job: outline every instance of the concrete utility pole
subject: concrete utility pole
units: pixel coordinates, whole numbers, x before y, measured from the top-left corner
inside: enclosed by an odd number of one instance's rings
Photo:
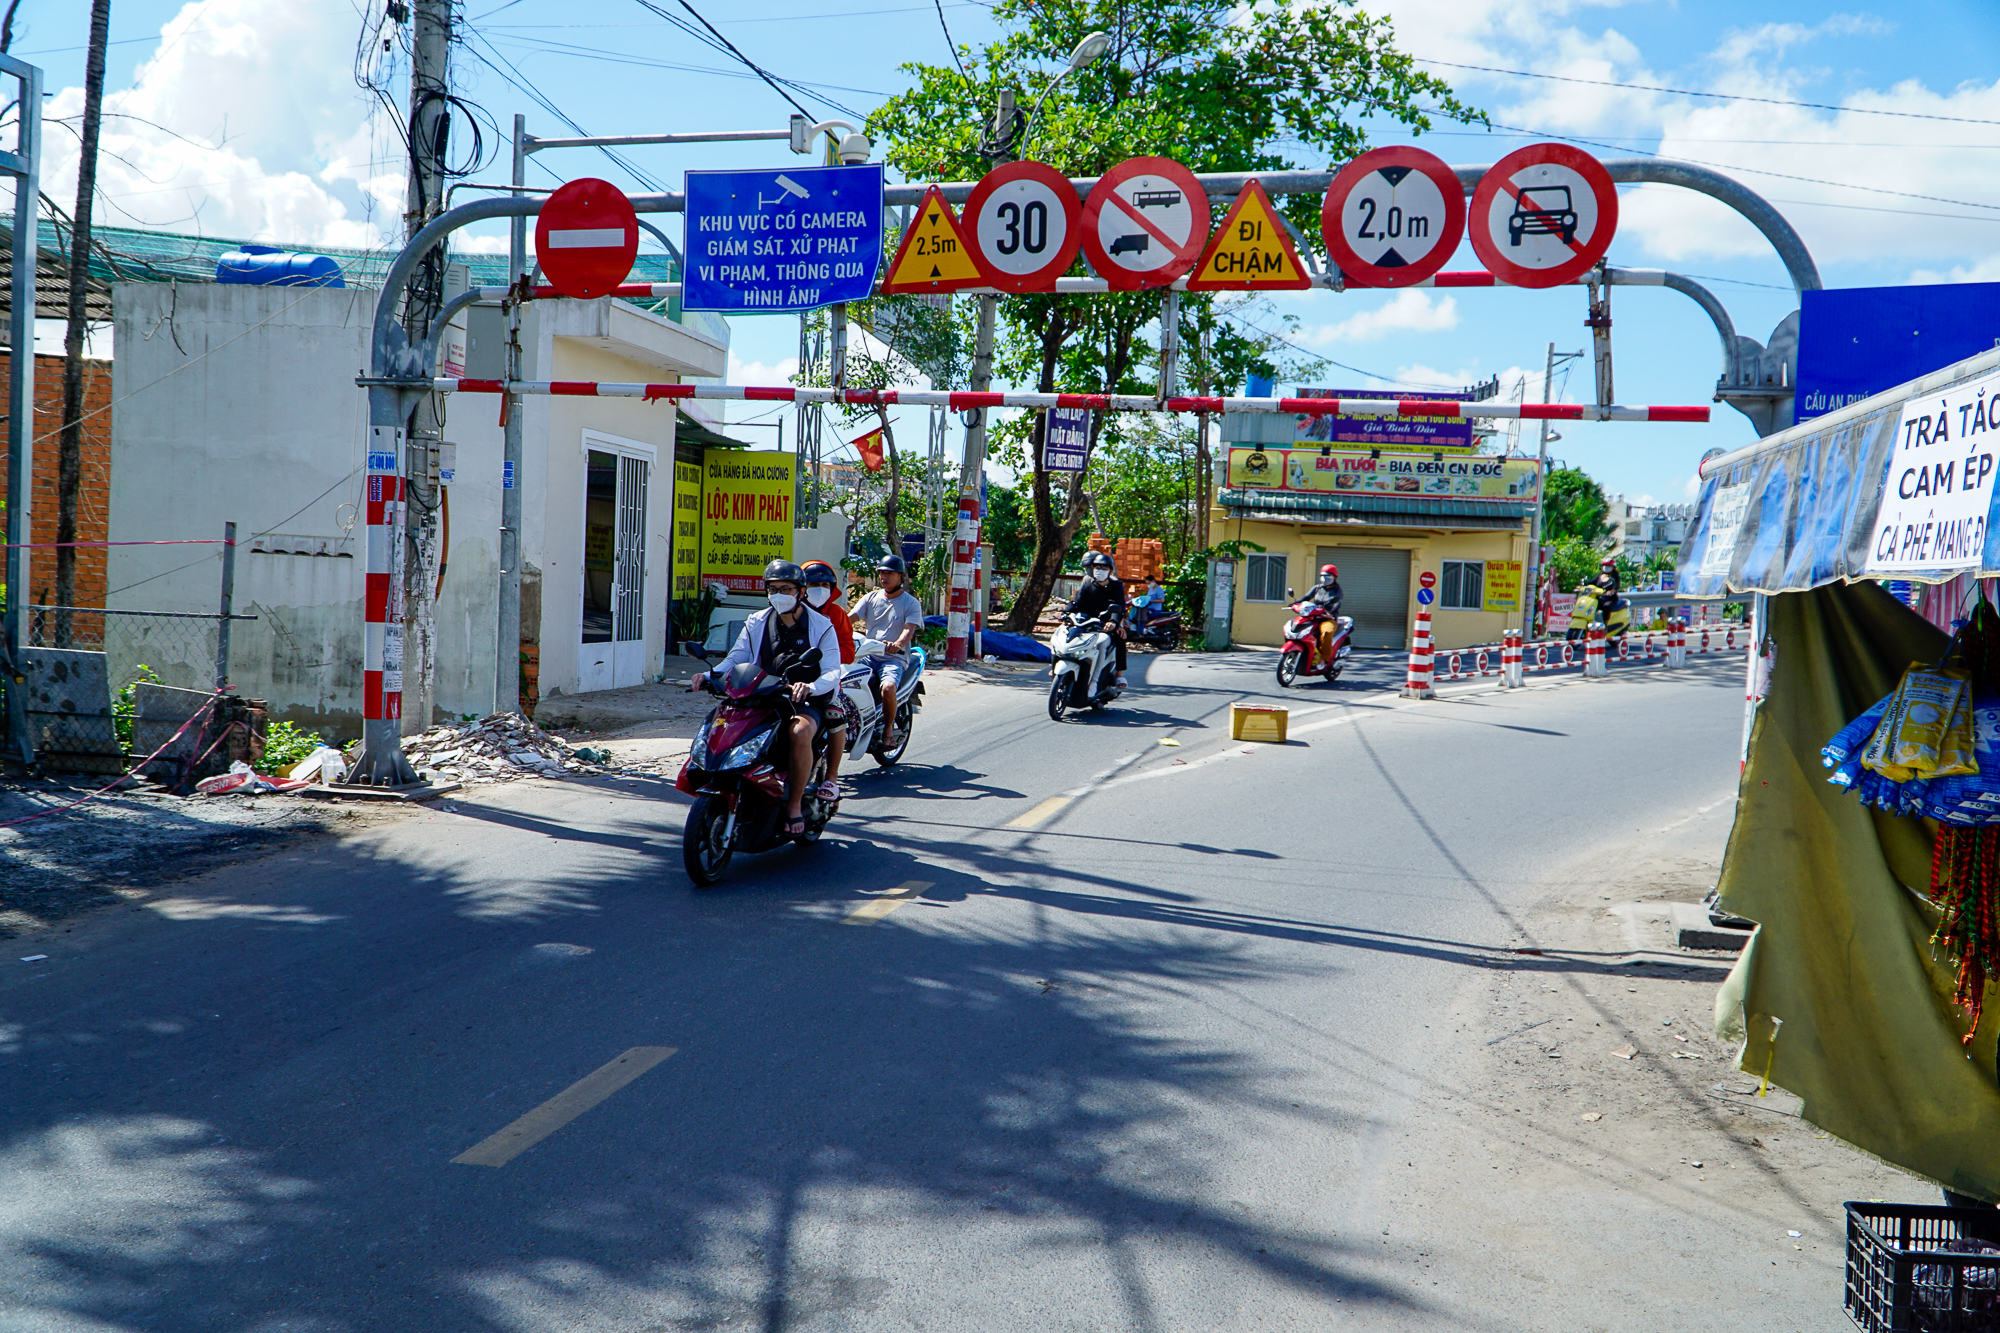
[[[1540,424],[1536,494],[1536,502],[1532,511],[1531,541],[1523,596],[1528,605],[1524,634],[1530,639],[1535,638],[1535,617],[1539,610],[1540,556],[1542,545],[1549,445],[1552,435],[1550,423],[1545,418]],[[1552,341],[1548,346],[1545,370],[1543,403],[1552,402],[1553,369],[1558,360],[1566,361],[1583,356],[1583,352],[1557,355]]]
[[[409,736],[429,728],[434,710],[436,617],[432,581],[438,558],[438,511],[442,498],[435,464],[442,435],[433,398],[425,394],[418,402],[404,459],[408,527],[404,549],[405,650],[402,733]],[[445,160],[450,130],[449,89],[450,0],[416,0],[413,6],[412,65],[408,124],[409,164],[405,219],[406,242],[442,211]],[[443,302],[445,251],[441,244],[425,261],[409,291],[403,322],[413,344],[421,342]]]
[[[84,348],[87,326],[88,267],[109,21],[110,0],[93,0],[88,50],[77,196],[72,225],[61,426],[58,450],[58,493],[55,601],[55,647],[72,647],[73,627],[70,607],[75,605],[75,582],[78,498],[80,489]],[[12,349],[15,357],[33,357],[32,343]]]
[[[974,408],[966,432],[958,521],[955,533],[947,622],[946,665],[964,665],[969,651],[983,645],[969,644],[974,557],[979,545],[978,498],[986,455],[989,409]],[[967,388],[973,393],[990,390],[998,297],[989,293],[979,297],[974,351]],[[1000,92],[989,141],[997,150],[990,155],[995,166],[1012,161],[1012,132],[1017,114],[1014,91],[1004,88]]]
[[[1209,413],[1197,413],[1196,488],[1195,549],[1204,551],[1209,545],[1211,491],[1211,459],[1208,434]],[[1212,381],[1211,328],[1204,323],[1199,344],[1198,381],[1199,392],[1204,397],[1209,396]]]
[[[519,395],[510,394],[504,399],[503,462],[499,548],[500,573],[494,711],[502,714],[520,712],[521,594],[520,564],[522,508],[520,482],[523,454],[522,404]],[[510,385],[521,377],[520,336],[522,302],[510,298],[506,304],[507,339],[504,356],[504,377]],[[518,293],[526,270],[526,216],[510,218],[509,289]],[[525,183],[526,135],[524,115],[514,116],[511,182],[517,199]]]

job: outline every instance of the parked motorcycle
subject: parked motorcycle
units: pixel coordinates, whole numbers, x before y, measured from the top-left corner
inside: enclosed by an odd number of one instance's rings
[[[826,773],[825,730],[817,732],[807,794],[802,805],[806,831],[798,835],[786,835],[786,772],[790,758],[784,723],[798,712],[788,692],[791,681],[813,681],[819,674],[820,653],[815,648],[784,665],[778,674],[766,673],[753,662],[734,665],[719,682],[712,676],[704,678],[703,688],[721,697],[695,737],[675,788],[695,797],[683,833],[683,860],[688,876],[701,887],[718,883],[736,851],[752,854],[769,851],[794,841],[803,846],[817,840],[839,803],[822,801],[816,792]]]
[[[842,690],[854,710],[855,719],[850,722],[845,750],[846,755],[869,754],[885,769],[898,762],[909,745],[915,711],[922,707],[925,692],[921,677],[928,660],[922,648],[913,646],[909,650],[909,665],[898,688],[897,741],[891,748],[881,744],[883,712],[872,672],[872,661],[885,653],[884,643],[874,639],[860,639],[856,645],[856,661],[843,669]]]
[[[1585,585],[1578,590],[1566,638],[1572,641],[1584,639],[1591,625],[1601,619],[1605,623],[1607,640],[1614,640],[1628,633],[1631,621],[1630,602],[1624,598],[1617,598],[1611,610],[1601,616],[1599,608],[1601,590],[1594,585]]]
[[[1330,682],[1337,681],[1351,653],[1352,618],[1332,615],[1325,607],[1308,600],[1293,604],[1294,615],[1285,628],[1281,654],[1276,670],[1278,683],[1285,688],[1293,686],[1301,674],[1320,675]],[[1313,661],[1318,647],[1318,627],[1330,621],[1335,627],[1330,657],[1317,663]]]
[[[1100,618],[1071,613],[1065,616],[1048,641],[1053,658],[1052,679],[1047,709],[1052,720],[1060,721],[1067,710],[1087,708],[1098,712],[1122,693],[1116,683],[1116,643]]]
[[[1179,648],[1183,633],[1183,616],[1179,613],[1163,613],[1149,618],[1144,627],[1133,626],[1128,629],[1127,641],[1129,646],[1148,646],[1160,651],[1173,651]]]

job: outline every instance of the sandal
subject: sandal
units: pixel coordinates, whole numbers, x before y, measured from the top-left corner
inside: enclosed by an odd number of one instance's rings
[[[841,800],[843,795],[839,782],[829,780],[821,783],[817,790],[817,795],[822,802],[829,803],[836,803]]]
[[[804,836],[807,830],[807,823],[802,814],[801,816],[787,817],[784,836],[788,838],[796,838]]]

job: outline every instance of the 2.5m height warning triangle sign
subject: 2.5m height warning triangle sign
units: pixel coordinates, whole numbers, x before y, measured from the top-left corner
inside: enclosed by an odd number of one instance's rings
[[[890,294],[943,293],[986,285],[958,220],[940,191],[934,186],[926,192],[879,289]]]
[[[1208,244],[1187,284],[1190,291],[1244,290],[1296,290],[1309,288],[1312,283],[1269,197],[1256,180],[1248,182]]]

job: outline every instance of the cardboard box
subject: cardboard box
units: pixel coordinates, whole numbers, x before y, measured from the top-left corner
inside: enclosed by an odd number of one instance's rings
[[[1231,707],[1231,735],[1234,740],[1282,743],[1286,741],[1289,709],[1281,706],[1248,706],[1234,703]]]

